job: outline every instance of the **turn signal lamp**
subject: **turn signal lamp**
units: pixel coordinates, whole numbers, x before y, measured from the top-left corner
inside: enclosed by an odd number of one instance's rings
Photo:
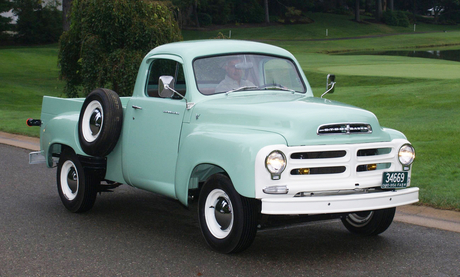
[[[310,174],[310,169],[308,168],[302,168],[298,169],[298,174],[301,175],[305,175]]]
[[[367,167],[367,171],[370,171],[378,169],[377,168],[377,164],[368,164]]]

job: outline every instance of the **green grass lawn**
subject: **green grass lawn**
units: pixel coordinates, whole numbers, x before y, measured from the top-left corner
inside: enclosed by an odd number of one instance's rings
[[[0,131],[23,134],[31,136],[39,136],[39,129],[27,127],[25,123],[28,117],[40,118],[40,114],[42,98],[44,95],[61,96],[64,86],[64,82],[58,80],[59,72],[57,65],[58,45],[51,45],[49,46],[8,49],[0,49],[0,119]]]
[[[420,198],[422,204],[437,207],[460,210],[460,152],[459,148],[460,118],[460,101],[458,95],[460,91],[460,62],[455,62],[403,57],[379,56],[333,55],[327,53],[368,49],[379,49],[412,48],[447,45],[457,45],[460,49],[460,31],[458,26],[449,26],[417,25],[417,31],[438,31],[434,33],[410,34],[360,39],[310,41],[297,41],[301,39],[324,39],[324,29],[330,24],[338,27],[328,27],[330,37],[342,37],[385,34],[401,32],[411,32],[411,28],[394,28],[379,24],[360,24],[350,21],[351,17],[319,14],[311,16],[316,22],[308,25],[278,26],[232,29],[232,38],[261,40],[280,39],[267,42],[286,48],[292,52],[299,61],[318,97],[325,89],[326,73],[336,73],[337,87],[335,93],[325,97],[367,109],[376,114],[382,126],[397,129],[404,133],[416,148],[417,156],[413,169],[412,184],[421,188]],[[38,128],[27,128],[24,121],[29,117],[39,118],[42,95],[62,96],[64,82],[58,79],[57,55],[58,51],[57,44],[48,46],[10,49],[6,47],[0,50],[0,131],[38,136]],[[183,33],[186,39],[216,37],[218,30],[205,32],[187,31]],[[443,28],[449,32],[440,32]]]

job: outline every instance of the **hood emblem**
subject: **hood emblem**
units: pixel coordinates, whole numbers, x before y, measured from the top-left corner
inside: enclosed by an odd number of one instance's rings
[[[341,134],[345,135],[356,134],[368,134],[372,133],[372,128],[370,124],[362,123],[338,123],[336,124],[332,124],[322,125],[318,128],[317,133],[317,135],[330,135]]]

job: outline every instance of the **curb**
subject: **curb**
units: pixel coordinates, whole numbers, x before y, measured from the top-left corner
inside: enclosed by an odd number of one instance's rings
[[[29,137],[21,135],[9,134],[10,133],[0,132],[0,144],[4,144],[34,151],[39,151],[40,149],[40,140],[39,138]]]
[[[460,233],[460,212],[437,209],[425,206],[409,205],[398,207],[395,216],[394,221],[443,230]],[[3,132],[0,132],[0,144],[4,144],[34,151],[40,151],[40,139],[21,135],[16,135]]]
[[[409,205],[397,207],[397,209],[394,220],[400,222],[412,224],[426,227],[439,229],[449,231],[460,233],[460,212],[454,211],[437,209],[425,206]]]

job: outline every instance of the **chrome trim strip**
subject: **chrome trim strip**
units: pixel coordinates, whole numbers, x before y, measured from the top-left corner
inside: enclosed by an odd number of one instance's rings
[[[372,127],[370,124],[366,123],[332,123],[330,124],[324,124],[319,126],[317,130],[317,135],[340,135],[361,134],[370,134],[374,131],[372,131]],[[359,125],[358,127],[354,127],[353,125]],[[365,132],[360,132],[363,130],[368,130]],[[341,127],[335,127],[339,125]],[[335,133],[339,131],[340,131],[340,133]],[[324,129],[323,133],[321,130]],[[329,126],[331,127],[327,128],[325,128]]]

